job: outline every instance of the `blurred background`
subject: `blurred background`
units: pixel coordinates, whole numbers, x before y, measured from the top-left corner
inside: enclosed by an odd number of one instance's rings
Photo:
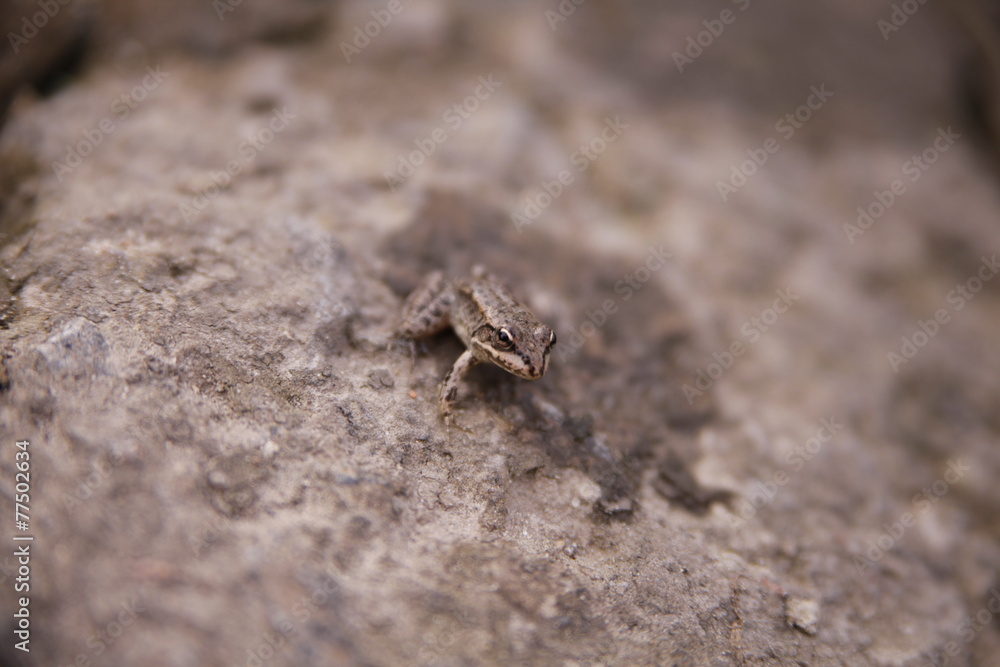
[[[15,441],[31,441],[31,653],[16,648],[17,561],[0,557],[4,665],[988,665],[1000,649],[1000,499],[998,301],[1000,21],[991,2],[723,0],[692,2],[377,0],[9,0],[0,11],[0,467],[5,540],[14,535]],[[402,299],[430,269],[460,277],[478,262],[496,272],[560,337],[546,378],[529,384],[489,367],[471,372],[458,407],[467,428],[447,430],[437,419],[436,387],[462,349],[448,334],[410,351],[392,337]]]

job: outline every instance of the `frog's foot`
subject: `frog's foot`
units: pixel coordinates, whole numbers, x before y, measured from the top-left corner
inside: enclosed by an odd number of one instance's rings
[[[442,410],[442,418],[447,428],[451,428],[453,427],[468,433],[474,433],[473,429],[459,422],[455,417],[452,411],[450,409],[446,412]]]
[[[418,348],[424,352],[422,341],[418,341],[401,335],[396,335],[392,340],[389,346],[389,352],[403,351],[407,352],[411,362],[410,368],[411,373],[416,365]]]
[[[461,379],[467,371],[478,363],[471,350],[466,350],[457,360],[446,376],[441,387],[439,399],[439,407],[443,420],[447,426],[455,426],[471,433],[471,430],[456,424],[452,414],[453,407],[458,394],[459,384]]]
[[[451,408],[455,401],[457,396],[460,382],[463,376],[473,367],[479,363],[475,358],[471,350],[467,349],[461,354],[447,374],[444,379],[441,386],[439,398],[439,403],[442,414],[447,414],[451,412]]]
[[[442,387],[441,395],[439,401],[439,408],[442,419],[445,425],[449,427],[456,425],[453,412],[454,405],[458,387],[456,382],[451,386],[448,385],[446,377],[446,383]]]

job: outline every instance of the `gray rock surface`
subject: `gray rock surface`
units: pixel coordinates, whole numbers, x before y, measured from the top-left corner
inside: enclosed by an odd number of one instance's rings
[[[927,4],[885,40],[877,22],[891,18],[892,4],[694,3],[583,3],[558,22],[534,3],[449,3],[412,0],[355,53],[346,48],[381,4],[233,3],[221,21],[188,2],[169,16],[143,12],[148,3],[97,3],[94,34],[104,35],[77,76],[52,95],[18,92],[0,136],[0,191],[3,195],[0,302],[0,466],[6,540],[13,534],[16,440],[31,441],[31,654],[14,649],[16,557],[0,556],[4,665],[867,665],[988,664],[997,651],[1000,382],[997,182],[977,133],[953,94],[962,48],[953,28]],[[560,337],[547,377],[533,384],[484,366],[471,372],[456,409],[461,428],[445,429],[436,412],[437,386],[462,349],[449,334],[412,348],[392,335],[403,298],[425,272],[438,267],[458,277],[477,262],[498,273]],[[675,59],[725,9],[734,17],[690,64]]]

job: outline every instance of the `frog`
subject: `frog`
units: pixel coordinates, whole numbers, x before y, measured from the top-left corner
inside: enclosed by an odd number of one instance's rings
[[[548,369],[550,353],[557,340],[554,330],[539,321],[529,308],[513,297],[510,290],[480,264],[471,269],[471,278],[448,281],[442,271],[431,271],[406,299],[397,332],[406,339],[417,340],[431,336],[451,327],[466,347],[445,377],[440,388],[438,401],[440,413],[446,425],[453,425],[453,411],[461,379],[477,364],[491,363],[520,378],[534,381],[543,377]]]

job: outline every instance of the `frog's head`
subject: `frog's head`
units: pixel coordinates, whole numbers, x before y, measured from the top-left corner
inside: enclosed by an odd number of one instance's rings
[[[550,351],[556,342],[556,335],[550,327],[540,324],[526,325],[512,324],[505,326],[492,327],[488,325],[482,326],[473,337],[471,343],[478,355],[517,376],[525,379],[536,380],[542,377],[547,369]]]

